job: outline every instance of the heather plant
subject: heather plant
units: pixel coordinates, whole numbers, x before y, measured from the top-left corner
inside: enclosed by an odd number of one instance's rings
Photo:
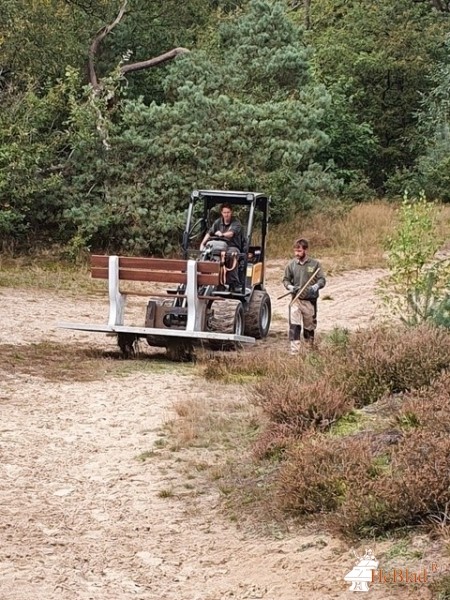
[[[331,387],[328,381],[318,380],[312,382],[302,381],[292,376],[283,378],[277,377],[263,380],[255,386],[256,395],[252,400],[262,408],[267,419],[267,423],[262,429],[254,448],[256,458],[280,457],[294,440],[299,440],[310,431],[327,431],[344,415],[351,411],[354,401],[346,395],[342,389]]]
[[[396,425],[406,429],[413,428],[427,429],[434,432],[450,433],[450,371],[446,370],[439,375],[433,382],[431,386],[427,386],[417,390],[414,390],[404,395],[397,413],[395,414],[394,421]]]
[[[285,461],[280,470],[277,477],[277,491],[280,504],[283,509],[298,515],[318,514],[337,510],[345,500],[353,482],[364,480],[364,475],[370,467],[372,460],[370,446],[365,440],[357,439],[346,439],[338,440],[318,434],[307,436],[302,442],[292,447],[285,455]]]
[[[391,467],[374,478],[366,478],[362,480],[350,490],[335,517],[335,521],[339,528],[347,534],[356,536],[378,534],[397,528],[414,525],[429,524],[443,518],[450,501],[450,472],[448,468],[450,457],[450,440],[447,434],[438,433],[428,430],[412,430],[401,443],[393,447],[389,460]]]
[[[378,401],[384,394],[394,394],[418,388],[429,384],[439,373],[450,366],[450,336],[445,330],[425,324],[413,329],[403,327],[393,330],[382,328],[359,332],[354,335],[343,358],[340,354],[333,363],[328,362],[330,372],[329,377],[332,382],[342,385],[349,397],[353,398],[356,406],[360,407]]]
[[[413,525],[434,523],[442,517],[450,500],[450,476],[448,471],[450,418],[450,335],[447,330],[424,323],[414,328],[404,326],[396,329],[381,328],[349,334],[343,343],[327,339],[320,348],[298,363],[298,371],[279,371],[274,363],[269,377],[261,379],[254,387],[254,402],[264,410],[258,437],[253,447],[256,459],[278,462],[279,466],[272,480],[272,486],[280,509],[304,517],[323,515],[329,526],[350,537],[374,535]],[[345,423],[356,419],[358,423],[349,427]],[[336,436],[340,423],[345,424]]]
[[[353,408],[352,399],[348,397],[342,389],[331,386],[327,380],[318,380],[310,382],[301,381],[293,376],[281,379],[277,378],[259,383],[255,386],[256,392],[255,402],[262,407],[266,414],[272,422],[287,425],[294,435],[299,435],[309,429],[326,430],[342,416]]]
[[[450,367],[450,335],[446,330],[424,324],[414,329],[405,327],[395,330],[382,328],[357,332],[346,337],[345,344],[327,342],[315,352],[306,355],[300,360],[288,361],[281,364],[273,354],[270,360],[263,360],[259,365],[259,372],[255,370],[254,359],[242,358],[240,363],[227,357],[219,360],[219,368],[209,366],[214,373],[223,369],[229,378],[232,373],[242,375],[244,366],[248,360],[246,371],[257,374],[258,381],[253,386],[253,402],[262,409],[265,420],[255,446],[256,457],[281,456],[292,440],[299,440],[310,431],[327,431],[341,419],[353,411],[375,403],[392,394],[399,394],[430,385],[437,376]]]

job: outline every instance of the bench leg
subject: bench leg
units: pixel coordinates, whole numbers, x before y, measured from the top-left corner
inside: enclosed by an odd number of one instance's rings
[[[186,287],[187,303],[188,312],[187,317],[186,331],[201,331],[203,326],[204,318],[204,313],[206,309],[206,303],[200,301],[198,297],[197,274],[197,262],[193,260],[188,260],[187,265],[187,285]]]
[[[110,256],[109,259],[108,284],[109,292],[109,311],[108,324],[109,326],[122,325],[124,324],[124,310],[126,297],[119,292],[119,256]]]

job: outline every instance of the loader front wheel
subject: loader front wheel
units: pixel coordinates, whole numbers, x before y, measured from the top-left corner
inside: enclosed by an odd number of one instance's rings
[[[243,335],[245,324],[244,310],[242,304],[239,300],[224,300],[213,302],[213,315],[209,323],[209,330],[218,333],[226,333],[230,334]],[[210,340],[209,345],[212,350],[232,350],[240,348],[239,342],[216,340]]]
[[[132,358],[136,356],[137,352],[137,348],[138,336],[128,333],[119,333],[117,339],[119,347],[123,354],[124,358]]]
[[[251,297],[245,317],[245,335],[253,337],[256,339],[263,339],[268,336],[271,320],[271,303],[270,296],[265,291],[255,290]]]

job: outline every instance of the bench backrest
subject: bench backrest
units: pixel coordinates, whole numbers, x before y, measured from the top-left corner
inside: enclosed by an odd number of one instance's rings
[[[175,259],[167,259],[136,257],[121,257],[119,259],[119,280],[187,284],[187,260]],[[220,266],[218,262],[208,261],[197,261],[197,283],[200,285],[219,285],[219,272]],[[109,257],[105,255],[91,255],[91,276],[95,278],[108,279],[109,275]]]

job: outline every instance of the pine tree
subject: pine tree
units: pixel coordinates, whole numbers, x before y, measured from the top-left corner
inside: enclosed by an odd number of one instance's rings
[[[165,251],[173,249],[190,191],[195,188],[244,189],[263,191],[273,195],[275,216],[311,206],[321,193],[332,194],[337,188],[337,182],[327,170],[329,166],[315,160],[330,141],[320,125],[330,105],[330,96],[324,86],[316,83],[310,69],[310,50],[305,46],[301,29],[292,24],[281,5],[263,0],[253,0],[247,11],[220,26],[214,50],[193,52],[172,66],[165,81],[166,102],[147,104],[143,101],[128,100],[123,103],[122,117],[111,139],[111,149],[108,155],[108,202],[90,207],[86,204],[72,213],[81,234],[88,233],[93,243],[107,243],[134,251]],[[98,234],[92,234],[93,223],[98,223]],[[84,226],[89,221],[89,232]]]

